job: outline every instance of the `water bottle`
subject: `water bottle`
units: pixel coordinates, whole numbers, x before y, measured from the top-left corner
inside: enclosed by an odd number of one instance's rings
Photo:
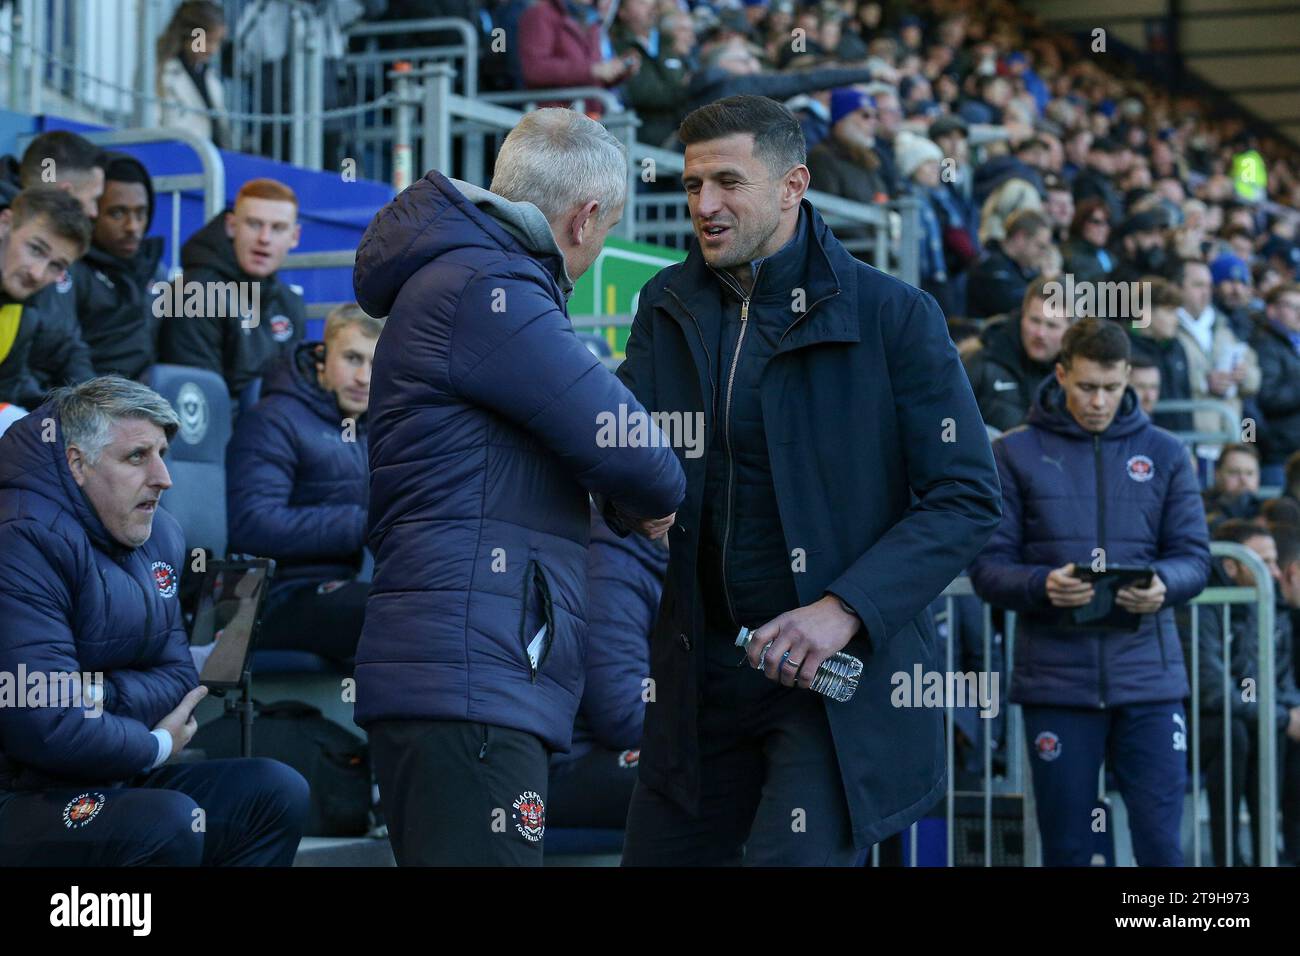
[[[863,669],[863,663],[855,657],[841,651],[824,661],[819,667],[812,680],[810,689],[837,702],[846,702],[852,698],[858,686],[858,680]],[[742,626],[735,642],[736,646],[746,650],[752,638],[752,630]]]

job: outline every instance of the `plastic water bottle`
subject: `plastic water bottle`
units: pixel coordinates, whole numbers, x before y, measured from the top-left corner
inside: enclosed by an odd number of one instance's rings
[[[853,656],[841,651],[826,659],[819,667],[812,680],[810,689],[837,702],[846,702],[852,698],[858,686],[858,681],[863,669],[862,661]],[[742,626],[735,643],[738,648],[747,649],[754,633],[748,628]]]

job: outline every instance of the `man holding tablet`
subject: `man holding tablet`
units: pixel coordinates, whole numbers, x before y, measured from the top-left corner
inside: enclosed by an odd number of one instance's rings
[[[1089,865],[1096,824],[1098,774],[1104,759],[1115,772],[1127,810],[1138,865],[1181,865],[1180,824],[1186,775],[1187,727],[1182,702],[1189,692],[1173,608],[1201,592],[1209,573],[1208,531],[1190,457],[1175,437],[1152,424],[1128,386],[1129,340],[1120,323],[1086,318],[1066,332],[1053,377],[1042,382],[1026,423],[993,443],[1003,494],[1002,523],[971,569],[972,584],[984,601],[1020,613],[1010,700],[1022,704],[1045,865]]]
[[[294,857],[308,809],[308,785],[296,771],[271,759],[244,759],[167,763],[190,742],[197,728],[193,710],[204,694],[188,648],[177,595],[184,550],[181,528],[158,504],[172,482],[163,458],[180,422],[165,398],[143,385],[110,375],[64,389],[9,429],[0,441],[0,786],[0,866],[223,865],[289,865]]]

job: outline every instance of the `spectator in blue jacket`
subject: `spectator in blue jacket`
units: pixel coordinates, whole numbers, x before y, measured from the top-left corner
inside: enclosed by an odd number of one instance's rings
[[[663,535],[684,495],[684,476],[669,443],[637,400],[575,336],[565,305],[575,280],[595,261],[626,200],[627,158],[621,144],[598,124],[568,109],[529,112],[507,137],[496,161],[491,191],[430,172],[377,213],[358,248],[354,285],[363,310],[389,319],[376,349],[370,418],[370,544],[376,563],[356,665],[356,721],[369,731],[384,811],[399,864],[541,864],[550,751],[568,751],[584,678],[589,493],[605,494],[648,535]]]
[[[667,539],[650,540],[638,535],[618,536],[593,509],[591,517],[591,543],[588,554],[588,594],[586,679],[569,753],[552,756],[550,775],[553,826],[623,828],[636,778],[645,708],[651,697],[649,680],[649,641],[661,594],[668,560]]]
[[[353,658],[363,622],[368,583],[357,579],[365,543],[369,473],[366,415],[374,350],[383,325],[354,304],[337,307],[326,319],[324,343],[302,343],[265,378],[261,401],[238,420],[226,455],[229,550],[276,559],[276,580],[267,600],[259,647],[311,651],[341,661]]]
[[[297,772],[273,760],[246,759],[167,764],[168,758],[185,747],[198,727],[191,712],[204,694],[189,654],[177,593],[185,546],[178,523],[157,505],[172,482],[163,458],[180,422],[167,401],[145,386],[117,377],[101,377],[64,389],[8,430],[0,442],[0,671],[61,684],[61,694],[0,709],[0,866],[225,865],[287,865],[293,860],[308,808],[308,785]],[[194,826],[202,807],[205,827]]]
[[[1128,812],[1138,865],[1182,865],[1180,825],[1186,776],[1187,726],[1182,702],[1189,692],[1173,610],[1203,590],[1209,573],[1208,533],[1193,466],[1179,441],[1149,422],[1128,382],[1129,340],[1118,323],[1084,318],[1065,334],[1054,377],[1044,380],[1026,424],[993,443],[1004,499],[1002,523],[969,572],[976,592],[989,603],[1020,613],[1010,699],[1023,705],[1045,865],[1088,865],[1091,859],[1097,778],[1103,759],[1116,774]],[[1095,586],[1074,574],[1078,567],[1142,566],[1154,569],[1148,586],[1129,585],[1116,592],[1115,604],[1139,618],[1136,631],[1066,624],[1071,609],[1092,605]]]

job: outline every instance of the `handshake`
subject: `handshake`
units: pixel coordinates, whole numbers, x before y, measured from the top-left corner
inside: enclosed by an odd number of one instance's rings
[[[651,540],[657,540],[663,538],[675,522],[675,512],[660,518],[641,518],[630,515],[611,504],[611,508],[625,527],[642,535]]]

